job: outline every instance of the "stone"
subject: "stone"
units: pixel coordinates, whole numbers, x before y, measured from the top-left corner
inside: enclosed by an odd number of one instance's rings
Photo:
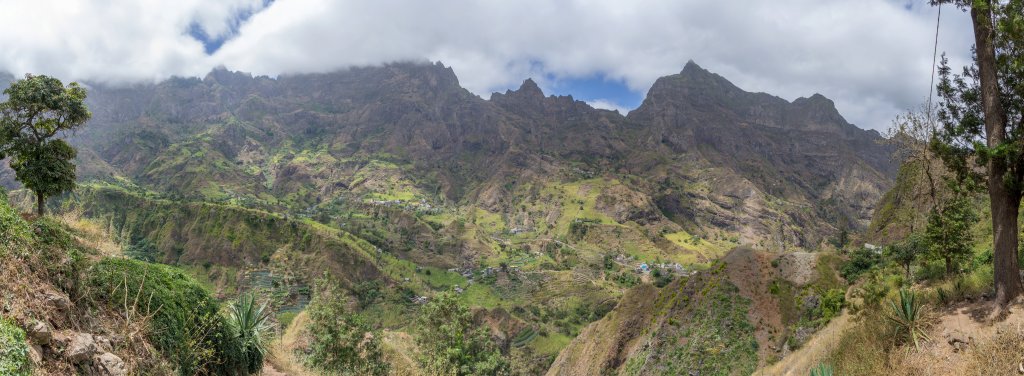
[[[73,364],[79,364],[91,359],[96,352],[96,344],[92,335],[87,333],[78,333],[70,336],[70,342],[64,352],[65,357]]]
[[[29,348],[29,357],[31,361],[34,366],[38,366],[42,363],[43,357],[43,351],[40,345],[36,344],[32,344]]]
[[[112,342],[111,338],[101,335],[93,335],[99,351],[110,351],[113,349]]]
[[[70,299],[65,295],[61,293],[52,291],[46,291],[42,293],[42,298],[41,300],[51,307],[57,310],[62,312],[66,312],[70,310],[71,304]]]
[[[973,338],[959,330],[953,329],[955,330],[947,330],[943,332],[943,336],[946,340],[949,345],[953,347],[954,352],[959,352],[964,350],[973,342]]]
[[[27,333],[32,342],[39,345],[47,345],[51,342],[53,335],[51,328],[47,323],[39,320],[34,320],[28,324],[26,328]]]
[[[120,376],[128,374],[126,368],[124,361],[117,355],[107,352],[102,353],[102,354],[95,356],[93,360],[97,373],[104,376]]]

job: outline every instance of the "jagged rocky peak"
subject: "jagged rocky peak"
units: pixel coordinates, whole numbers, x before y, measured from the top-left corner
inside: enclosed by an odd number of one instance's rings
[[[224,66],[218,66],[208,73],[203,80],[205,82],[215,82],[224,85],[229,85],[241,83],[246,83],[253,80],[253,77],[250,73],[238,71],[230,71]]]
[[[525,101],[537,103],[542,102],[545,97],[544,93],[532,78],[526,78],[517,90],[508,90],[504,93],[500,93],[496,92],[492,94],[491,100],[495,100],[500,102],[511,101]]]
[[[822,126],[833,125],[837,125],[841,127],[846,127],[850,125],[841,115],[832,100],[820,94],[817,93],[808,98],[801,97],[793,101],[791,105],[790,114],[794,121],[799,121],[812,126],[817,125]]]

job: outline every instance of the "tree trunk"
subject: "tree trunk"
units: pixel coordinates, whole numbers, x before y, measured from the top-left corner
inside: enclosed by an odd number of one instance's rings
[[[988,179],[987,183],[990,199],[994,237],[994,277],[996,292],[996,299],[999,304],[1006,304],[1019,296],[1022,292],[1018,263],[1018,226],[1017,219],[1021,197],[1019,190],[1009,188],[1004,182],[1004,177],[1008,171],[1007,161],[1000,158],[990,158],[987,167]],[[976,43],[976,51],[982,102],[985,120],[986,135],[988,147],[993,148],[1003,143],[1006,137],[1006,115],[1000,101],[994,44],[993,5],[991,0],[975,1],[971,14]]]
[[[953,275],[953,263],[951,257],[947,256],[946,258],[945,256],[945,276],[949,276]]]
[[[39,217],[40,217],[44,216],[46,211],[45,204],[45,196],[41,193],[36,192],[37,204],[37,213]]]

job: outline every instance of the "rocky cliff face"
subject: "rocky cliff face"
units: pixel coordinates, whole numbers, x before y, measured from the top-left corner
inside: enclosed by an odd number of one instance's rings
[[[589,176],[615,180],[628,195],[638,194],[648,198],[623,200],[657,206],[653,214],[649,208],[618,208],[623,212],[642,212],[699,233],[710,228],[736,234],[743,242],[769,247],[815,247],[839,227],[865,227],[873,210],[872,205],[890,185],[895,172],[877,132],[862,130],[846,122],[828,99],[818,94],[791,102],[766,94],[744,92],[724,78],[689,62],[680,74],[659,78],[640,107],[627,116],[593,108],[570,97],[547,96],[529,79],[518,90],[495,94],[487,101],[461,88],[453,71],[439,64],[399,64],[346,70],[334,73],[285,76],[274,79],[217,69],[202,79],[174,79],[158,84],[115,88],[91,84],[89,103],[95,118],[72,139],[81,149],[81,178],[130,181],[146,189],[173,196],[208,199],[238,198],[279,211],[313,207],[365,186],[368,160],[385,160],[403,167],[378,177],[399,181],[440,201],[513,215],[524,198],[516,187],[549,185]],[[522,222],[536,222],[542,218],[524,218]],[[15,186],[7,175],[5,185]]]

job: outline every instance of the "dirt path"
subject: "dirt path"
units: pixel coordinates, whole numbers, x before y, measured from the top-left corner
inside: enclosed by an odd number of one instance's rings
[[[289,375],[278,370],[269,362],[265,362],[263,366],[262,370],[260,374],[262,376],[287,376]]]
[[[844,310],[842,314],[834,319],[824,328],[816,333],[813,338],[796,351],[790,354],[774,364],[754,372],[753,376],[779,376],[798,375],[803,376],[809,374],[809,370],[816,365],[831,352],[841,337],[841,333],[850,327],[850,315]]]

